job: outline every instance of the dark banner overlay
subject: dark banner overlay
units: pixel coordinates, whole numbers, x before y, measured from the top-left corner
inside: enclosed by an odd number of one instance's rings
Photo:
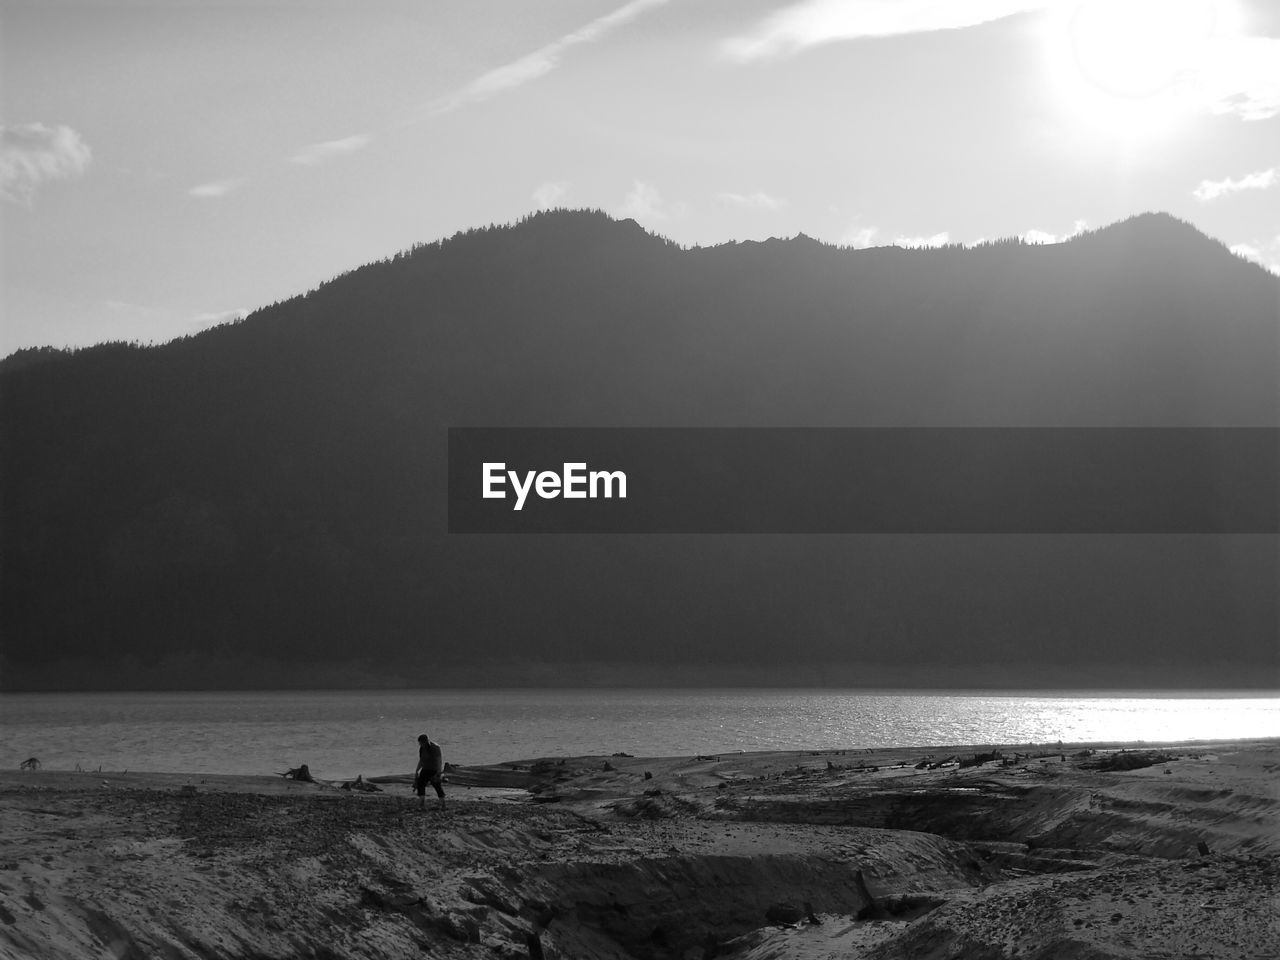
[[[1280,510],[1280,430],[1261,428],[453,428],[449,430],[449,533],[1277,533]]]

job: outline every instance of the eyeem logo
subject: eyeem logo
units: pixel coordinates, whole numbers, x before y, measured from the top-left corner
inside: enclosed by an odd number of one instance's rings
[[[548,470],[526,472],[523,477],[515,470],[507,471],[505,462],[484,462],[482,466],[482,495],[484,499],[504,499],[508,496],[505,487],[508,481],[515,493],[514,511],[521,511],[530,492],[535,492],[542,499],[554,499],[561,496],[566,499],[627,498],[626,474],[621,471],[588,471],[585,462],[564,462],[560,473]]]

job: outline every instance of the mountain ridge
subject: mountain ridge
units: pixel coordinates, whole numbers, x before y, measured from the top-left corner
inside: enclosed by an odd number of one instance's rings
[[[1235,260],[1269,277],[1274,276],[1259,264],[1233,253],[1225,244],[1206,235],[1190,222],[1163,211],[1143,212],[1095,229],[1088,230],[1053,243],[1038,243],[1024,240],[1016,235],[971,244],[949,243],[940,247],[885,245],[855,247],[821,240],[800,232],[791,237],[771,236],[763,240],[728,240],[709,245],[681,246],[659,234],[648,231],[631,218],[615,219],[603,210],[557,208],[533,213],[518,221],[470,229],[433,241],[419,243],[380,260],[371,261],[341,273],[308,290],[253,310],[237,319],[160,343],[112,340],[86,345],[62,348],[46,345],[19,348],[0,359],[0,371],[99,348],[109,349],[121,347],[150,348],[202,337],[212,331],[243,324],[262,312],[316,293],[347,276],[361,270],[410,258],[421,252],[494,231],[510,230],[542,219],[575,218],[586,217],[632,231],[664,246],[686,251],[731,250],[738,247],[803,245],[807,248],[850,254],[892,250],[926,254],[939,249],[950,251],[980,251],[1008,246],[1015,246],[1051,249],[1101,236],[1129,235],[1138,240],[1181,235],[1185,244],[1203,244],[1202,250],[1215,247]]]

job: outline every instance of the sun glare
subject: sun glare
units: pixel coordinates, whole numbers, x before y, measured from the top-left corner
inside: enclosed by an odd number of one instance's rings
[[[1228,0],[1082,0],[1060,6],[1049,26],[1046,60],[1056,95],[1080,127],[1111,138],[1132,141],[1170,134],[1197,108],[1199,72],[1212,53],[1214,39],[1232,28],[1233,4]]]

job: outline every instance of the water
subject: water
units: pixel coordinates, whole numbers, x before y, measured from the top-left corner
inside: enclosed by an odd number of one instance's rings
[[[1026,695],[877,693],[822,690],[482,690],[0,694],[0,767],[14,769],[29,756],[39,757],[45,769],[267,774],[306,763],[316,777],[331,779],[411,772],[416,761],[416,736],[424,731],[443,744],[448,762],[478,764],[550,756],[628,753],[638,756],[670,756],[745,751],[957,744],[1005,744],[1098,741],[1153,741],[1280,736],[1280,698],[1097,697]]]

